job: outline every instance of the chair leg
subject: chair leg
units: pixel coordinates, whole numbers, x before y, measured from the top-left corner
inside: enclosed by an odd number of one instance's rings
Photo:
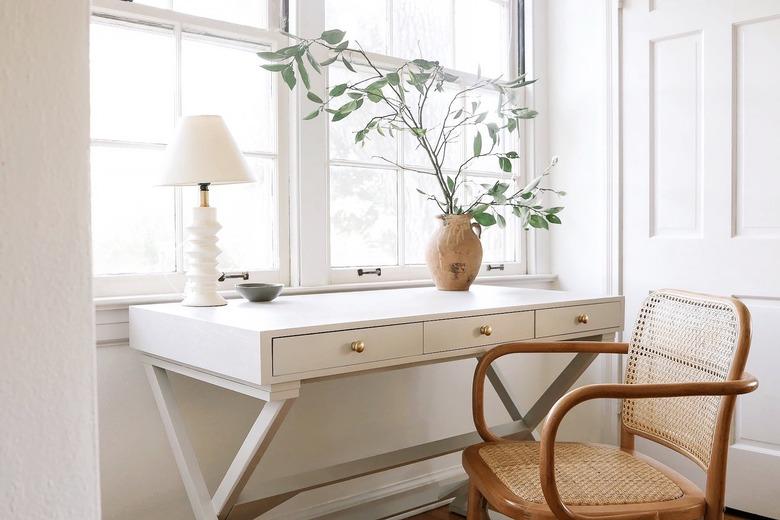
[[[467,512],[467,520],[489,520],[487,513],[487,503],[478,489],[474,484],[470,483],[469,486]]]

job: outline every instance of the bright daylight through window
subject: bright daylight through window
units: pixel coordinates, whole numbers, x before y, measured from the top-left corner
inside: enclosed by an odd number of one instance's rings
[[[91,93],[93,262],[98,296],[178,292],[182,290],[189,208],[198,204],[197,187],[158,187],[163,153],[180,116],[194,114],[221,114],[258,179],[256,183],[219,186],[210,191],[221,222],[219,270],[251,272],[252,280],[296,283],[290,267],[300,246],[289,230],[296,219],[327,220],[328,237],[323,240],[330,283],[357,281],[356,268],[380,267],[395,273],[394,279],[429,278],[423,265],[426,241],[436,227],[437,206],[417,192],[434,190],[435,177],[403,170],[401,166],[427,171],[430,167],[423,151],[408,134],[382,139],[373,134],[363,147],[355,146],[355,132],[382,109],[377,105],[354,115],[352,122],[324,124],[321,134],[305,137],[327,143],[320,172],[328,171],[327,190],[321,194],[326,214],[314,215],[302,206],[291,216],[289,200],[297,197],[288,164],[296,152],[291,135],[301,117],[279,75],[263,69],[258,53],[289,45],[269,7],[266,0],[137,0],[132,3],[113,0],[96,0],[91,29]],[[514,0],[305,0],[317,3],[325,14],[318,27],[343,29],[354,45],[358,42],[382,65],[422,56],[438,60],[453,73],[467,77],[509,77],[517,73],[517,7]],[[486,228],[482,237],[485,263],[504,264],[503,274],[525,273],[523,233],[516,219],[506,218],[507,226]],[[502,170],[493,156],[473,160],[464,173],[474,185],[521,181],[523,166],[519,160],[511,173]],[[451,175],[463,161],[475,135],[467,132],[450,145],[444,166]],[[482,89],[461,98],[455,108],[479,99],[486,108],[500,103],[498,91]],[[347,81],[348,69],[333,65],[322,72],[327,78],[326,88]],[[503,150],[522,150],[522,132],[503,132]],[[429,103],[433,115],[445,114],[451,87],[439,96],[433,96]],[[300,171],[298,185],[312,172]]]

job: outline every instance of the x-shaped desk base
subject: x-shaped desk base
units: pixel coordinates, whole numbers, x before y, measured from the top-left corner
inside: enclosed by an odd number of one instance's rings
[[[241,384],[149,356],[144,356],[148,378],[190,502],[197,520],[251,520],[302,492],[363,476],[456,452],[482,441],[476,432],[459,435],[277,480],[269,483],[264,491],[265,498],[239,503],[239,497],[299,393],[300,383],[287,383],[261,388]],[[174,397],[168,375],[169,370],[178,373],[260,399],[266,402],[213,496],[209,492]],[[491,367],[486,375],[513,421],[491,429],[498,435],[511,438],[533,440],[533,432],[557,400],[566,393],[598,355],[594,353],[578,353],[550,385],[526,414],[521,413],[504,382],[497,367]],[[458,493],[450,509],[460,514],[465,514],[465,494]]]

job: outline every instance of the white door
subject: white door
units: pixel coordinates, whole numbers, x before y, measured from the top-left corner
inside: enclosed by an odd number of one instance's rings
[[[634,319],[640,303],[650,290],[667,287],[740,296],[753,313],[754,338],[748,369],[760,379],[760,389],[753,394],[739,398],[727,485],[727,507],[780,519],[780,287],[780,0],[624,0],[622,12],[623,188],[623,276],[628,322]],[[701,472],[669,451],[640,446],[702,483]]]

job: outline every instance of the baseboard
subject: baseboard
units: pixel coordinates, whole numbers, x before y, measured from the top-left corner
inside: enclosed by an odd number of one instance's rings
[[[465,482],[466,476],[461,465],[454,465],[430,473],[388,484],[372,490],[336,498],[328,501],[294,510],[275,513],[271,511],[262,516],[262,520],[306,520],[319,519],[360,520],[401,519],[417,511],[422,511],[426,506],[444,503],[447,497]]]

